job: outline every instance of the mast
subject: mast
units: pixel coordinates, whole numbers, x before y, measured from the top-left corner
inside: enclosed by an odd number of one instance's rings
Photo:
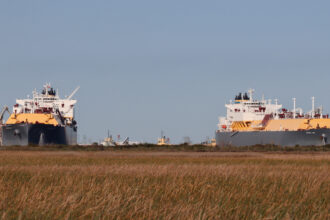
[[[251,101],[253,101],[253,94],[255,90],[253,89],[249,89],[248,92],[249,92],[250,100]]]
[[[293,98],[293,117],[295,120],[296,116],[296,98]]]
[[[312,110],[311,117],[314,118],[315,114],[315,98],[313,95],[312,100]]]

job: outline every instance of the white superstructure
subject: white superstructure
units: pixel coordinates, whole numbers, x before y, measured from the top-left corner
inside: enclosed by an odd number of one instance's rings
[[[274,104],[271,100],[264,100],[264,97],[261,101],[253,99],[253,94],[254,90],[250,88],[249,92],[249,96],[246,92],[244,95],[241,93],[236,97],[234,103],[231,100],[229,104],[224,105],[227,109],[227,117],[220,117],[218,126],[219,130],[226,131],[226,130],[230,131],[231,125],[233,122],[248,121],[260,121],[264,119],[266,115],[272,115],[277,118],[279,117],[279,114],[282,108],[282,105],[278,104],[276,99]]]
[[[13,114],[49,114],[58,115],[65,120],[65,124],[72,124],[74,120],[74,107],[77,102],[77,100],[72,99],[73,95],[78,91],[79,87],[74,90],[71,95],[64,99],[60,99],[57,93],[51,86],[48,82],[43,88],[42,92],[39,93],[34,89],[32,99],[17,99],[15,104],[13,108]]]
[[[268,121],[273,120],[296,119],[318,119],[329,118],[329,115],[323,115],[323,107],[315,108],[315,99],[316,98],[312,97],[312,110],[305,114],[301,108],[297,108],[296,103],[296,98],[293,98],[293,109],[289,110],[284,108],[280,105],[276,99],[274,103],[272,103],[272,100],[265,100],[263,97],[261,101],[253,99],[253,94],[254,90],[250,89],[246,94],[239,93],[239,95],[235,97],[234,104],[232,100],[229,104],[224,105],[227,109],[227,117],[219,117],[218,131],[229,131],[229,132],[233,130],[233,124],[236,130],[250,130],[264,128]]]

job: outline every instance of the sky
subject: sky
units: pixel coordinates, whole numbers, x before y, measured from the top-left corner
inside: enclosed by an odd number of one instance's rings
[[[76,118],[79,124],[78,137],[80,141],[99,141],[105,137],[109,128],[112,135],[124,137],[129,136],[131,140],[155,143],[163,130],[173,143],[181,143],[188,136],[195,143],[214,137],[219,117],[225,115],[226,111],[224,105],[238,93],[254,87],[256,98],[264,95],[268,99],[278,98],[281,104],[292,109],[292,97],[297,98],[297,105],[307,111],[311,109],[311,97],[316,96],[316,106],[323,105],[326,112],[330,112],[330,1],[321,0],[317,1],[293,0],[264,1],[176,0],[159,1],[155,0],[103,0],[90,1],[80,0],[1,0],[0,8],[0,106],[8,105],[12,106],[17,98],[25,98],[35,88],[40,89],[47,81],[60,90],[60,96],[68,95],[78,86],[82,87],[75,97],[78,101],[76,108]]]

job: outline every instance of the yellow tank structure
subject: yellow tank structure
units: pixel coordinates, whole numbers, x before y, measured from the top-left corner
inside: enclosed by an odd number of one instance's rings
[[[261,124],[262,121],[241,121],[237,122],[233,122],[231,126],[232,130],[235,131],[250,131],[263,130],[264,128]]]
[[[169,139],[164,136],[164,137],[158,139],[157,145],[162,146],[166,145],[170,145],[169,140]]]
[[[266,125],[262,125],[262,121],[247,121],[233,122],[231,126],[232,131],[292,131],[307,130],[325,128],[330,128],[330,119],[328,118],[320,118],[316,119],[272,119],[268,121]]]
[[[36,114],[25,113],[21,114],[11,114],[6,123],[7,124],[19,124],[23,123],[30,124],[44,124],[58,126],[59,124],[52,114]]]

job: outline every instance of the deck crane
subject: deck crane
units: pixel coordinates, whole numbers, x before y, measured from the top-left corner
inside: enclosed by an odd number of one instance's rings
[[[5,113],[8,112],[10,114],[8,106],[5,106],[0,113],[0,123],[2,126],[3,122],[3,118]]]
[[[0,146],[2,146],[2,131],[3,119],[5,112],[8,112],[10,114],[9,110],[7,106],[5,106],[0,113]]]
[[[71,99],[80,88],[80,86],[79,86],[70,94],[72,95],[70,95],[66,98],[67,100],[71,100]]]

